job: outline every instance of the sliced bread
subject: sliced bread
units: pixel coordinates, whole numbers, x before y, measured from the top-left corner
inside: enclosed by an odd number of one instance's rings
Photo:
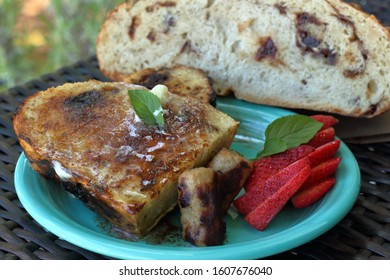
[[[179,0],[162,1],[152,0],[139,1],[133,0],[118,6],[110,13],[99,34],[97,41],[97,55],[102,72],[112,79],[119,80],[123,77],[144,68],[167,67],[178,64],[201,68],[213,79],[217,94],[223,95],[234,93],[237,98],[257,103],[293,108],[297,108],[321,111],[357,117],[372,117],[390,109],[390,51],[389,30],[380,23],[376,18],[361,11],[357,7],[338,0],[298,0],[294,1],[272,0],[205,0],[201,1]]]

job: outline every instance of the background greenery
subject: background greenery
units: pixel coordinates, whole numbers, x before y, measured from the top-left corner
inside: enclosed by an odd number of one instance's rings
[[[0,92],[8,88],[38,77],[43,74],[51,72],[63,66],[71,65],[77,61],[92,56],[96,51],[95,45],[98,32],[108,12],[123,0],[0,0]]]

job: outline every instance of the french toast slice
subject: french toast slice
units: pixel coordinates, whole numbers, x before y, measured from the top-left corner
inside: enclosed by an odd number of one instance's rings
[[[92,80],[84,83],[71,83],[39,92],[23,101],[14,114],[14,130],[22,147],[34,170],[45,177],[59,181],[64,188],[79,198],[90,208],[118,228],[132,234],[142,237],[158,223],[161,218],[177,205],[177,187],[178,177],[185,171],[192,168],[206,165],[221,148],[230,146],[238,127],[239,123],[210,105],[192,98],[184,97],[168,93],[164,101],[163,110],[166,125],[164,129],[146,125],[137,118],[128,95],[128,89],[146,89],[140,86],[114,82],[105,83]]]
[[[151,89],[158,84],[162,84],[168,87],[169,91],[172,93],[180,95],[185,95],[200,99],[204,102],[209,103],[214,106],[216,105],[216,94],[212,86],[212,81],[205,72],[198,68],[190,67],[182,65],[175,65],[171,67],[151,68],[142,69],[122,78],[118,81],[126,82],[127,83],[141,85]]]

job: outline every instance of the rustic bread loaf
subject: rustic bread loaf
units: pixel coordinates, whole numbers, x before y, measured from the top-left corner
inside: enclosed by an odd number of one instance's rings
[[[118,83],[105,83],[94,81],[81,83],[71,83],[39,92],[23,101],[15,114],[14,121],[14,129],[19,141],[31,163],[33,169],[45,177],[60,181],[63,187],[81,199],[92,209],[120,229],[132,234],[143,236],[168,212],[174,208],[177,203],[177,187],[178,177],[186,170],[207,164],[221,148],[230,146],[239,123],[210,105],[193,98],[167,94],[164,98],[163,106],[165,121],[164,129],[147,125],[137,119],[128,94],[128,89],[138,89],[142,87]]]
[[[118,6],[113,10],[102,27],[97,40],[97,54],[102,73],[115,80],[147,67],[163,67],[179,64],[201,68],[214,80],[214,85],[218,94],[223,95],[234,93],[237,98],[257,103],[294,108],[299,108],[330,112],[349,116],[370,117],[380,114],[390,109],[390,73],[389,69],[390,55],[389,30],[380,24],[376,18],[363,12],[356,7],[338,0],[299,0],[293,1],[271,0],[234,0],[230,1],[216,0],[199,1],[181,0],[160,1],[154,0],[136,1],[132,0]]]

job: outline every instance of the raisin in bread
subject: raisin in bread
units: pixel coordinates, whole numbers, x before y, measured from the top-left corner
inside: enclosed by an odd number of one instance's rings
[[[194,98],[178,96],[168,93],[164,96],[163,108],[166,125],[164,129],[146,125],[136,117],[127,90],[143,88],[139,86],[117,83],[102,83],[95,80],[81,83],[71,83],[39,92],[23,101],[14,116],[14,130],[34,170],[46,177],[60,182],[63,187],[81,199],[92,209],[120,229],[132,234],[143,236],[167,213],[177,205],[177,184],[179,176],[186,170],[207,164],[221,148],[230,146],[238,127],[238,122],[211,106]]]
[[[172,65],[179,64],[201,68],[214,80],[214,85],[218,94],[223,95],[234,93],[237,98],[257,103],[293,108],[300,108],[328,112],[357,117],[372,117],[390,109],[390,74],[389,70],[390,55],[389,30],[380,24],[376,18],[361,11],[357,7],[338,0],[299,0],[293,1],[271,0],[213,0],[201,1],[179,0],[164,1],[150,0],[140,1],[132,0],[118,6],[110,13],[99,34],[97,41],[97,54],[102,73],[115,80],[147,67],[168,67]]]

